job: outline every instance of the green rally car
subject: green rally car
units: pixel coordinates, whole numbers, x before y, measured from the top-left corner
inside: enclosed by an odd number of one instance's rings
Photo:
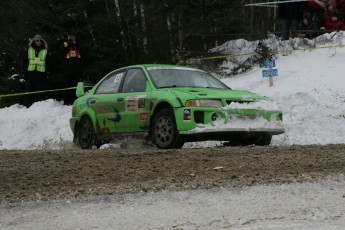
[[[203,70],[188,67],[171,65],[136,65],[118,69],[109,73],[96,84],[92,89],[85,93],[83,83],[79,81],[76,92],[78,99],[73,103],[70,125],[74,135],[74,142],[85,150],[122,137],[135,136],[149,138],[159,149],[180,148],[187,142],[210,140],[227,141],[232,145],[269,145],[273,135],[285,133],[282,123],[282,111],[259,107],[260,103],[269,99],[247,91],[233,90],[219,80]]]

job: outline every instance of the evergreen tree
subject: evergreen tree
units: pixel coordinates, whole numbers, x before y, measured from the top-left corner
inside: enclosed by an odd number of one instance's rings
[[[250,16],[249,8],[243,7],[249,0],[234,1],[222,0],[164,0],[160,1],[146,0],[79,0],[75,1],[65,0],[0,0],[0,26],[2,30],[0,48],[0,95],[19,92],[23,92],[23,85],[18,81],[8,80],[9,77],[15,74],[21,75],[21,55],[26,51],[29,41],[35,34],[39,34],[48,41],[52,61],[51,76],[51,88],[56,88],[61,80],[61,71],[59,55],[59,47],[69,32],[76,33],[83,53],[85,80],[91,83],[95,83],[109,71],[127,65],[143,63],[169,63],[176,64],[176,49],[187,46],[193,57],[208,55],[208,50],[228,40],[239,38],[250,32],[251,25],[249,20]],[[0,99],[0,107],[16,102],[20,104],[20,97]],[[59,99],[57,94],[50,93],[48,97]],[[238,34],[233,37],[229,34]]]

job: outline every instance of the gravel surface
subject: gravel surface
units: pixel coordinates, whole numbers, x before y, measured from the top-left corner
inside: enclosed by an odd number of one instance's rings
[[[25,201],[46,200],[70,197],[77,198],[99,195],[107,195],[159,191],[180,191],[188,189],[205,189],[217,187],[238,187],[265,184],[278,184],[321,180],[330,176],[342,174],[345,172],[345,145],[314,145],[312,146],[258,147],[254,146],[242,147],[226,147],[193,149],[161,150],[144,146],[139,147],[102,150],[87,150],[72,149],[68,150],[6,151],[0,151],[0,197],[1,203],[11,203]]]

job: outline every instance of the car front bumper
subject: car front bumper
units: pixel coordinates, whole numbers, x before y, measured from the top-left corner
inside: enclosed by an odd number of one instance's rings
[[[213,127],[209,128],[199,128],[187,131],[180,131],[179,134],[184,137],[186,141],[205,141],[210,140],[217,141],[221,141],[238,140],[250,138],[256,138],[265,136],[269,136],[281,134],[285,132],[284,128],[224,128]]]
[[[270,135],[275,135],[282,134],[286,131],[285,130],[284,128],[227,128],[212,127],[208,128],[205,128],[195,129],[187,131],[180,131],[179,134],[184,135],[206,134],[208,133],[212,134],[213,133],[225,133],[223,134],[230,133],[228,134],[235,133],[264,133]]]

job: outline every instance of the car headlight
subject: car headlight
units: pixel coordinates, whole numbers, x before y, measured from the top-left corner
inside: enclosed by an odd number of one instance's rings
[[[223,107],[221,100],[217,100],[207,99],[203,100],[197,99],[193,99],[195,100],[188,100],[185,105],[187,107],[212,107],[219,108]]]

